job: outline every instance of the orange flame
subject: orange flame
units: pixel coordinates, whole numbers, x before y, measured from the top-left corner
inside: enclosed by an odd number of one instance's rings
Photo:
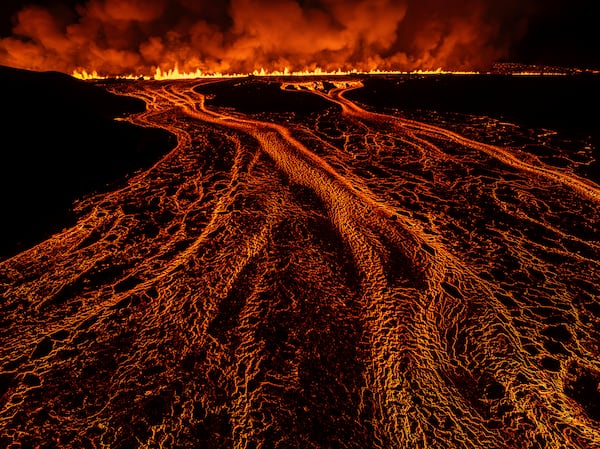
[[[392,74],[405,75],[427,75],[448,74],[463,75],[478,74],[483,73],[478,71],[450,71],[439,68],[435,70],[423,70],[403,71],[383,70],[375,69],[367,71],[352,70],[346,71],[339,69],[334,71],[324,70],[318,67],[312,70],[293,71],[286,67],[282,70],[267,71],[263,68],[254,71],[250,73],[224,73],[218,72],[210,73],[204,72],[199,69],[190,72],[180,71],[177,65],[173,69],[163,70],[159,67],[156,68],[154,74],[151,76],[139,74],[118,75],[114,76],[100,74],[95,70],[90,70],[82,69],[73,71],[72,76],[78,79],[85,80],[113,79],[148,80],[165,80],[188,79],[217,78],[228,78],[245,77],[250,75],[262,77],[303,76],[337,76],[362,74],[375,75],[388,75]]]

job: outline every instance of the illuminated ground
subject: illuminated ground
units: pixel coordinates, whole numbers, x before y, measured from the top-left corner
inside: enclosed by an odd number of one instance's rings
[[[134,124],[158,126],[176,134],[179,144],[152,167],[137,174],[117,190],[86,197],[76,204],[77,223],[38,245],[0,263],[2,305],[0,446],[24,447],[413,448],[600,448],[600,240],[600,187],[587,175],[596,158],[590,141],[564,138],[560,133],[523,128],[482,116],[402,110],[349,100],[360,97],[362,82],[357,76],[325,79],[244,79],[229,81],[149,81],[106,84],[107,89],[144,99],[148,112],[132,117]]]

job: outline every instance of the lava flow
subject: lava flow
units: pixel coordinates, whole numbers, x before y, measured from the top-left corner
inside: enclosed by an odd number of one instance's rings
[[[113,82],[105,85],[111,91],[144,99],[148,111],[128,118],[137,125],[164,128],[177,136],[178,145],[152,167],[137,174],[118,190],[87,196],[76,203],[78,223],[34,247],[0,263],[2,314],[0,446],[7,447],[419,448],[600,448],[600,241],[600,187],[580,174],[576,158],[555,142],[546,145],[567,162],[559,166],[527,149],[536,142],[522,130],[489,120],[482,124],[378,110],[351,100],[351,94],[364,86],[359,76],[296,80],[290,78]],[[241,103],[235,93],[250,87],[265,93],[264,104]]]

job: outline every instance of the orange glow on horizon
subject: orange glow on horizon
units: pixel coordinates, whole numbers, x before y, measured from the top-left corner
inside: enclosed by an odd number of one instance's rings
[[[426,2],[386,0],[374,2],[367,0],[315,0],[310,2],[262,0],[257,2],[238,0],[209,5],[204,2],[157,0],[146,1],[88,0],[85,5],[69,13],[37,5],[27,5],[14,14],[11,35],[0,37],[0,65],[35,71],[57,71],[70,74],[82,79],[123,78],[160,80],[249,76],[282,76],[372,74],[470,74],[485,73],[496,64],[511,58],[511,48],[524,34],[528,20],[517,3],[499,6],[479,0],[444,2],[432,0]],[[535,68],[519,69],[500,73],[539,71]]]

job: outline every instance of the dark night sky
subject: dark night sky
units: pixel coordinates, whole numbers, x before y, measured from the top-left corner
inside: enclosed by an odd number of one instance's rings
[[[589,0],[528,0],[500,2],[493,0],[458,0],[453,2],[466,11],[472,6],[481,5],[488,11],[497,11],[503,17],[495,37],[506,35],[509,43],[502,58],[506,61],[587,68],[600,68],[600,39],[598,35],[597,17],[593,12],[593,2]],[[79,20],[74,8],[76,4],[88,3],[80,0],[33,0],[29,1],[3,0],[0,4],[0,37],[10,36],[12,28],[16,22],[15,13],[26,5],[33,4],[42,5],[58,16],[69,17],[68,11],[72,11],[70,16],[73,24]],[[421,4],[420,20],[433,7],[440,6],[441,15],[447,5],[444,1],[428,0]],[[188,6],[193,3],[207,5],[205,0],[154,0],[173,4],[179,2]],[[321,0],[287,0],[297,2],[303,10],[322,1]],[[228,8],[223,6],[227,2],[220,2],[212,9],[219,9],[227,14]],[[405,28],[404,35],[411,33],[411,28],[406,26],[408,14],[402,23]],[[206,23],[218,23],[218,14],[208,19]],[[256,0],[263,5],[268,5],[270,0]],[[518,28],[524,31],[516,33],[512,27]],[[408,1],[410,8],[418,3]],[[512,12],[504,14],[503,10],[510,8]],[[136,0],[128,0],[137,4],[145,4]],[[386,3],[393,5],[395,0],[390,0]],[[200,12],[197,19],[203,19]],[[245,3],[252,5],[252,0]]]
[[[524,38],[514,46],[514,58],[529,63],[544,63],[561,65],[600,68],[600,41],[598,17],[592,0],[550,0],[545,4],[546,8],[532,18],[529,24],[528,31]]]

